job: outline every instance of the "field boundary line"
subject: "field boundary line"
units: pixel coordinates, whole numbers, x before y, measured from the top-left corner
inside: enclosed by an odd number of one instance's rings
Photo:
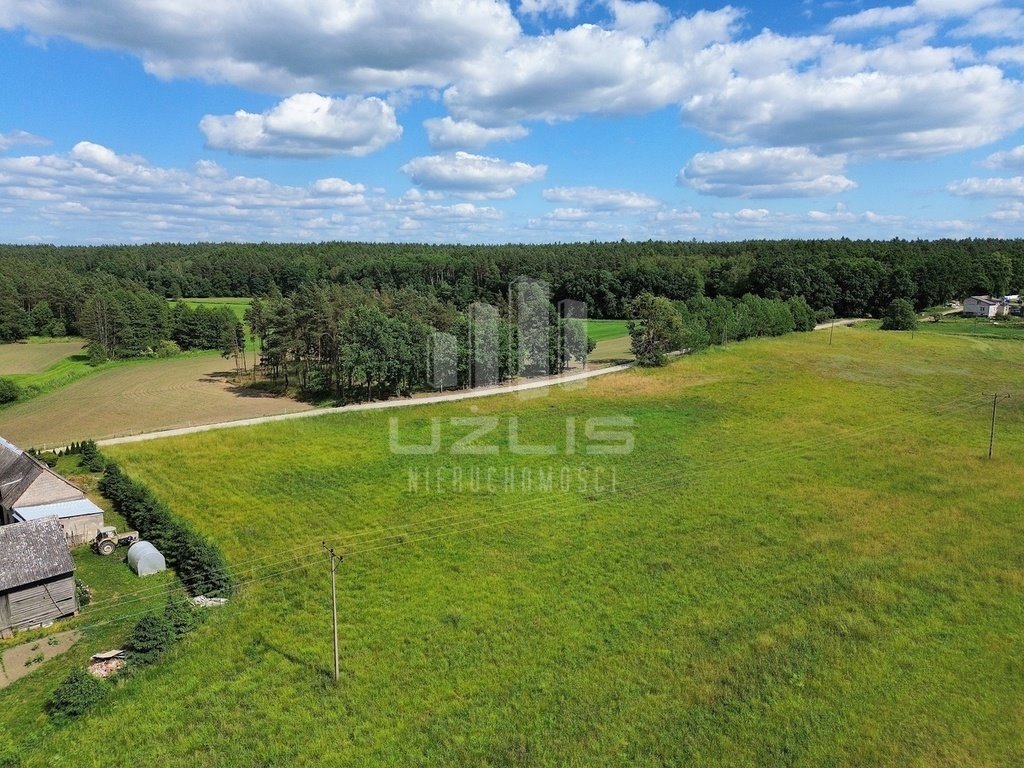
[[[635,361],[583,372],[508,385],[500,385],[415,398],[397,399],[360,403],[222,422],[169,429],[97,440],[97,445],[101,447],[132,443],[222,429],[251,426],[267,423],[353,412],[380,410],[459,401],[544,388],[572,383],[595,377],[629,370],[635,366]]]

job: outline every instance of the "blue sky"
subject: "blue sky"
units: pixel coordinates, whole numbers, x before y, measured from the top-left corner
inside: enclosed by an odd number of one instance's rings
[[[336,240],[482,242],[809,237],[1020,237],[1024,223],[1024,10],[1011,0],[923,0],[889,7],[866,2],[714,4],[635,2],[628,0],[434,0],[241,0],[223,4],[198,0],[0,0],[0,241],[70,243]]]

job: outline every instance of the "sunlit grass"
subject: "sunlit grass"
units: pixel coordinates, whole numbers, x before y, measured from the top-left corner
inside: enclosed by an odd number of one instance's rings
[[[587,333],[594,341],[599,342],[620,338],[628,336],[627,320],[597,320],[591,319],[587,321]]]
[[[1019,345],[1006,341],[836,328],[832,346],[823,332],[731,345],[677,361],[664,370],[630,371],[531,399],[499,398],[381,413],[356,413],[123,446],[111,452],[173,507],[221,544],[244,586],[239,596],[162,663],[134,679],[99,713],[27,748],[25,764],[294,765],[540,765],[1019,764],[1024,756],[1024,671],[1020,663],[1024,627],[1024,542],[1019,490],[1024,486],[1024,412]],[[616,490],[574,487],[566,492],[408,491],[408,470],[440,467],[538,469],[548,466],[616,470]],[[626,456],[588,456],[584,425],[589,417],[633,417],[635,450]],[[339,573],[342,683],[332,684],[328,578],[319,540],[328,539],[348,556]],[[496,454],[451,455],[451,445],[467,433],[449,418],[498,417],[498,427],[479,440]],[[433,418],[442,420],[441,455],[393,455],[388,448],[391,415],[405,444],[429,444]],[[1016,393],[1000,410],[995,459],[988,461],[989,389]],[[515,455],[508,450],[511,416],[523,443],[555,445],[553,456]],[[0,727],[7,727],[20,698],[0,693]],[[566,455],[566,418],[574,418],[577,452]]]

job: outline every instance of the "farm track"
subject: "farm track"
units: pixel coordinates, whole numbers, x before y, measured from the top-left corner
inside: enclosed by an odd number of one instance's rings
[[[162,430],[98,440],[98,445],[107,446],[139,442],[162,438],[186,435],[213,430],[257,425],[266,423],[352,412],[390,409],[449,402],[522,392],[583,381],[594,377],[623,371],[633,367],[634,363],[626,363],[563,376],[551,377],[515,384],[466,390],[445,394],[380,401],[325,408],[321,408]]]

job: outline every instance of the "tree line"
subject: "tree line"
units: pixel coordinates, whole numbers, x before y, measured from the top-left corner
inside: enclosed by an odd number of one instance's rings
[[[333,242],[300,244],[157,244],[133,246],[0,246],[0,275],[8,279],[8,289],[0,288],[0,319],[5,301],[12,301],[30,316],[39,302],[48,301],[54,320],[74,322],[74,306],[81,306],[81,275],[104,275],[167,298],[189,297],[290,295],[303,286],[323,282],[383,291],[411,288],[462,308],[475,301],[496,303],[514,278],[524,274],[550,283],[556,300],[569,299],[585,302],[593,318],[623,318],[632,300],[645,292],[684,302],[697,296],[741,298],[747,294],[780,299],[803,296],[815,311],[828,307],[840,316],[880,315],[894,298],[908,299],[919,309],[976,294],[1003,295],[1024,287],[1024,240],[975,239],[922,241],[862,241],[840,240],[771,240],[728,242],[630,242],[479,246]],[[50,322],[42,308],[32,327],[38,330]]]
[[[632,317],[639,296],[661,296],[675,305],[686,328],[704,327],[709,342],[761,334],[763,313],[754,300],[800,301],[819,317],[879,315],[897,299],[920,308],[978,293],[1004,294],[1024,285],[1024,240],[854,241],[791,240],[724,243],[630,242],[486,246],[441,246],[358,243],[280,244],[166,244],[86,247],[0,246],[0,341],[78,333],[89,339],[92,360],[176,353],[180,349],[220,349],[241,371],[250,369],[242,326],[227,308],[167,304],[167,299],[221,295],[264,297],[249,320],[271,379],[343,399],[410,392],[432,380],[447,386],[472,386],[471,344],[460,342],[473,334],[472,307],[481,303],[495,308],[499,316],[484,326],[497,359],[486,365],[500,380],[514,375],[516,364],[553,372],[586,354],[565,351],[586,344],[570,318],[552,317],[548,350],[524,352],[507,289],[522,274],[550,284],[552,308],[571,301],[583,303],[590,318]]]
[[[673,302],[646,292],[638,297],[631,306],[629,328],[632,351],[641,366],[659,366],[666,362],[668,354],[674,351],[697,351],[710,346],[759,337],[779,336],[795,331],[812,331],[816,324],[815,312],[803,297],[792,297],[786,300],[763,298],[748,294],[738,300],[720,296],[713,299],[702,296],[687,302]]]

